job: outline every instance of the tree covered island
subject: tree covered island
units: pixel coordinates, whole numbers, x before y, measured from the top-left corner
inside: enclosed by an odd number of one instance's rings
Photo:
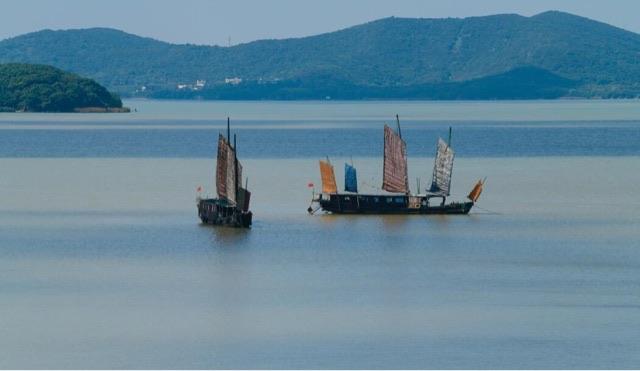
[[[121,99],[93,80],[46,65],[14,63],[0,64],[0,112],[129,112],[129,108],[123,107]]]

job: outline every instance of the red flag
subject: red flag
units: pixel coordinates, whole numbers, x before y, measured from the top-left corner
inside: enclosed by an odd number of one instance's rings
[[[201,192],[202,191],[202,187],[200,186],[197,187],[197,192]]]
[[[313,188],[314,186],[315,185],[311,182],[309,182],[308,185],[309,188]]]

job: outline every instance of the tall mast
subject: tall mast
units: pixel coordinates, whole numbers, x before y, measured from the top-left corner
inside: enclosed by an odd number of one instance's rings
[[[447,146],[450,147],[451,147],[452,130],[452,128],[450,125],[449,130],[448,141]]]
[[[234,159],[235,175],[234,180],[235,180],[234,184],[234,188],[236,204],[237,206],[238,198],[238,163],[237,159],[236,140],[236,135],[234,132]]]
[[[397,124],[398,134],[400,138],[401,139],[402,139],[400,122],[399,120],[399,116],[400,115],[396,114],[396,118]],[[407,188],[406,193],[408,195],[410,194],[410,190],[408,178],[408,171],[405,175],[405,183]],[[406,156],[404,160],[405,162],[406,165]]]
[[[228,116],[227,121],[227,141],[230,142],[230,119]],[[235,145],[234,146],[235,148]]]

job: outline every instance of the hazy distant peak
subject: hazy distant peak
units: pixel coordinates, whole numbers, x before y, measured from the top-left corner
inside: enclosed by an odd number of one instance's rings
[[[532,18],[544,18],[548,19],[557,18],[566,18],[585,19],[589,19],[584,17],[583,17],[566,12],[561,11],[557,10],[549,10],[537,14],[531,17]]]
[[[555,10],[550,10],[535,15],[531,17],[531,19],[540,20],[550,22],[558,22],[581,23],[585,22],[590,23],[604,25],[613,28],[617,28],[617,27],[582,16],[580,16],[566,12]]]
[[[155,43],[167,43],[165,42],[148,37],[140,36],[117,29],[105,27],[93,27],[91,28],[65,29],[45,29],[21,35],[1,41],[0,42],[9,41],[18,41],[21,39],[36,39],[45,38],[90,40],[97,41],[99,40],[112,42],[118,40],[125,41],[123,40],[131,41],[136,40]]]
[[[634,35],[638,35],[637,33],[593,19],[581,16],[566,12],[555,10],[550,10],[532,16],[531,19],[558,24],[559,23],[571,24],[577,27],[589,27],[586,25],[603,30],[618,31],[626,33],[626,36]]]

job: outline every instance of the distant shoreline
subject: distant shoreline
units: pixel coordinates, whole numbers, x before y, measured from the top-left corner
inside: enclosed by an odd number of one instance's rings
[[[131,109],[128,107],[84,107],[82,108],[78,108],[74,109],[73,113],[130,113]]]
[[[0,110],[0,113],[130,113],[131,109],[128,107],[85,107],[81,108],[77,108],[72,111],[67,112],[53,111],[40,111],[18,110]]]
[[[282,99],[214,99],[192,98],[181,98],[169,97],[165,98],[134,96],[123,96],[122,99],[128,101],[178,102],[275,102],[335,102],[356,103],[360,102],[364,103],[369,102],[430,102],[439,103],[488,102],[531,102],[556,101],[640,101],[640,97],[613,97],[609,98],[601,97],[569,97],[547,98],[524,98],[502,99],[436,99],[414,98],[373,98],[351,99],[322,99],[318,98]]]

